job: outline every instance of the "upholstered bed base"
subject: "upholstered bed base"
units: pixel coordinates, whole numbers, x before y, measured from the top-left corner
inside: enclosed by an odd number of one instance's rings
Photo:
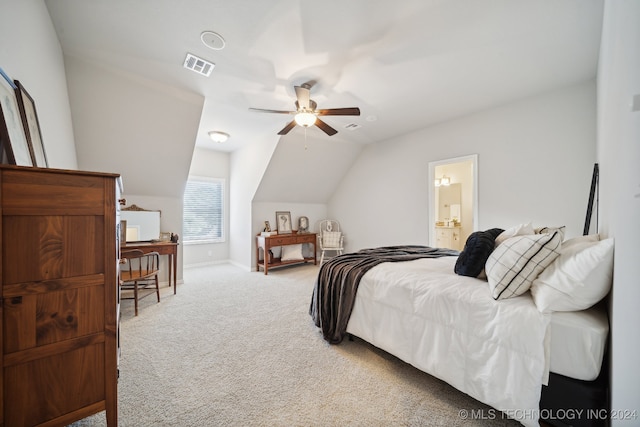
[[[548,384],[542,388],[540,404],[540,410],[541,419],[548,424],[558,427],[604,427],[609,425],[609,387],[608,362],[606,356],[599,377],[593,381],[581,381],[554,373],[550,373]]]

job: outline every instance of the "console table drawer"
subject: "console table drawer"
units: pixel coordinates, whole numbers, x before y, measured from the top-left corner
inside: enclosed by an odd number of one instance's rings
[[[298,243],[315,243],[316,239],[316,235],[314,233],[313,235],[297,236],[296,237],[295,242]]]
[[[271,246],[280,246],[290,244],[292,243],[292,239],[288,237],[273,237],[275,238],[271,238],[270,243]]]

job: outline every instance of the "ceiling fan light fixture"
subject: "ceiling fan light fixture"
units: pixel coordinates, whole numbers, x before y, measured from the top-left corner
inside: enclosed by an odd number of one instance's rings
[[[227,133],[219,131],[210,131],[208,134],[209,136],[214,142],[221,143],[225,142],[229,137],[230,135]]]
[[[314,125],[316,121],[316,115],[310,112],[300,112],[295,115],[294,119],[297,124],[304,127],[308,127]]]

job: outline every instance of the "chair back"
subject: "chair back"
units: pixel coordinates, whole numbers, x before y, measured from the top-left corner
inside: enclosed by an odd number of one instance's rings
[[[338,221],[334,220],[321,220],[319,226],[319,236],[321,240],[321,244],[322,248],[326,249],[333,248],[342,248],[342,233],[340,229],[340,225]]]
[[[151,252],[145,253],[141,250],[135,248],[134,250],[121,251],[121,260],[120,277],[123,282],[142,280],[150,278],[158,274],[159,268],[159,252]]]
[[[339,222],[335,220],[325,219],[326,220],[321,220],[319,223],[319,231],[320,233],[327,232],[340,232],[340,226]]]

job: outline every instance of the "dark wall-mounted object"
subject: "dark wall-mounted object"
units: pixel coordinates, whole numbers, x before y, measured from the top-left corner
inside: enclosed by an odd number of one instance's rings
[[[598,230],[598,211],[599,199],[598,195],[599,185],[599,167],[597,162],[594,165],[591,184],[586,216],[585,223],[583,231],[583,235],[588,235],[590,230],[591,219],[594,206],[594,201],[595,199],[596,221],[596,233]]]

